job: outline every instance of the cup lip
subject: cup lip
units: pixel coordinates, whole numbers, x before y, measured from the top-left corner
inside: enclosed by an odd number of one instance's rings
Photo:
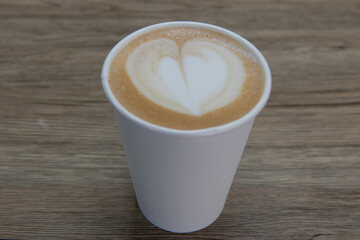
[[[206,23],[190,21],[173,21],[169,22],[166,22],[154,24],[140,29],[128,35],[122,39],[110,50],[104,62],[101,73],[101,80],[104,91],[109,101],[117,111],[119,111],[124,117],[150,130],[165,134],[190,136],[207,136],[222,133],[228,131],[246,123],[256,117],[266,104],[270,96],[272,81],[270,68],[265,58],[255,46],[247,40],[234,32],[218,26]],[[149,31],[169,27],[177,27],[179,26],[204,28],[216,31],[228,36],[239,42],[258,60],[263,71],[265,83],[263,93],[261,98],[255,106],[246,114],[240,118],[231,122],[221,125],[202,129],[186,130],[174,129],[154,124],[143,120],[130,112],[120,104],[112,92],[109,83],[109,71],[112,62],[122,48],[124,46],[134,39]]]

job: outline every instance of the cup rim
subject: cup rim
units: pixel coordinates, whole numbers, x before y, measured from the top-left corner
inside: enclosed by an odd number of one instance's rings
[[[170,22],[166,22],[154,24],[140,29],[128,35],[122,39],[111,49],[106,58],[102,67],[101,76],[101,80],[104,91],[109,101],[117,111],[119,111],[123,116],[136,123],[150,130],[166,134],[201,136],[212,135],[225,132],[244,124],[256,117],[266,104],[270,96],[272,81],[271,72],[268,64],[266,60],[259,50],[254,45],[244,38],[233,32],[224,28],[214,25],[200,22],[188,21],[174,21]],[[176,27],[179,26],[204,28],[219,32],[232,38],[237,41],[249,51],[258,61],[263,71],[265,84],[262,96],[258,102],[250,111],[240,118],[228,123],[221,125],[202,129],[186,130],[174,129],[154,124],[146,121],[133,114],[121,105],[112,92],[108,81],[109,79],[109,72],[111,64],[116,56],[121,51],[122,47],[127,45],[131,41],[136,38],[149,31],[169,27]]]

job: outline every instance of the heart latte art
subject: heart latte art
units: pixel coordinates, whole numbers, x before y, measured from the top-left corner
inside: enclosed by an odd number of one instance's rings
[[[184,43],[183,46],[179,46],[176,42],[169,39],[156,39],[142,44],[130,55],[126,63],[126,69],[132,81],[138,90],[148,98],[162,106],[180,112],[193,115],[201,115],[222,107],[234,101],[239,95],[245,79],[246,73],[242,62],[240,58],[228,48],[217,43],[204,40],[191,40]]]
[[[200,129],[217,126],[239,119],[251,110],[257,103],[261,97],[264,85],[264,77],[260,65],[254,56],[250,53],[237,41],[230,37],[218,32],[203,28],[178,26],[152,30],[126,41],[121,47],[117,55],[112,62],[109,72],[109,84],[112,92],[122,106],[132,114],[141,119],[154,124],[170,128],[187,130]]]

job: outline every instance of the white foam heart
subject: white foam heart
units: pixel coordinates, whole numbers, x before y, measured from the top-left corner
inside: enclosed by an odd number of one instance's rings
[[[179,112],[198,116],[212,111],[225,106],[235,100],[240,94],[246,76],[246,72],[240,57],[227,47],[217,42],[213,42],[206,40],[191,40],[185,43],[180,50],[175,41],[168,39],[158,39],[143,43],[131,53],[126,63],[126,68],[129,76],[137,89],[148,98],[154,102],[162,106]]]

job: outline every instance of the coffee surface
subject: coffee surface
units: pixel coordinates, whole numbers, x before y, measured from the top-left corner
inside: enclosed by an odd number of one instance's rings
[[[239,119],[252,109],[260,99],[264,88],[264,77],[260,65],[244,47],[233,39],[222,34],[208,29],[189,27],[170,27],[156,30],[146,33],[135,39],[122,48],[111,64],[109,75],[109,83],[112,91],[120,103],[131,113],[144,120],[157,125],[175,129],[201,129],[221,125]]]

